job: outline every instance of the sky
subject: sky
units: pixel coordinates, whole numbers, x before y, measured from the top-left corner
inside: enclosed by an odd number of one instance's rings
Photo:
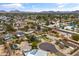
[[[12,10],[16,10],[25,11],[34,12],[47,11],[72,11],[79,10],[79,3],[0,3],[0,10],[11,11]]]

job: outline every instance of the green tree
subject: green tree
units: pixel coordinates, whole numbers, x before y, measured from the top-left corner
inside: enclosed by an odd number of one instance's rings
[[[37,49],[38,42],[32,42],[32,46],[31,44],[32,48],[33,49]]]
[[[29,27],[27,24],[26,26],[23,26],[25,27],[20,30],[27,31],[28,31]]]
[[[79,34],[72,34],[72,39],[76,41],[79,41]]]
[[[13,27],[12,25],[6,24],[5,23],[6,29],[6,31],[11,32],[16,31]]]
[[[3,44],[4,44],[4,40],[0,38],[0,45]]]

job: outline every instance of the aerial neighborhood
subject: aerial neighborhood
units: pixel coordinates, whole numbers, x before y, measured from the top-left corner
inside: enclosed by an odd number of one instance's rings
[[[77,13],[63,13],[59,12],[53,13],[52,11],[50,12],[39,12],[35,13],[29,12],[3,12],[1,13],[0,11],[0,56],[79,56],[79,14]]]

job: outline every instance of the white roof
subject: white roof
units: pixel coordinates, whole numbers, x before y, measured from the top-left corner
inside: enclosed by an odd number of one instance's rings
[[[46,27],[50,27],[51,28],[55,26],[53,25],[49,25]]]
[[[70,29],[71,30],[73,26],[66,26],[65,29]]]
[[[47,56],[47,52],[42,50],[38,50],[36,54],[34,55],[37,56]]]
[[[38,49],[40,50],[33,49],[35,50],[33,50],[29,52],[28,52],[27,56],[47,56],[47,53],[49,53],[45,51]]]

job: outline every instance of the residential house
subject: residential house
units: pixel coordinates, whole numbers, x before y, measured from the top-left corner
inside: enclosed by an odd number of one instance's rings
[[[24,52],[24,55],[27,56],[47,56],[48,54],[49,53],[40,49],[34,49],[28,52]]]
[[[13,35],[9,33],[7,35],[6,33],[3,37],[4,40],[7,41],[12,39]]]

